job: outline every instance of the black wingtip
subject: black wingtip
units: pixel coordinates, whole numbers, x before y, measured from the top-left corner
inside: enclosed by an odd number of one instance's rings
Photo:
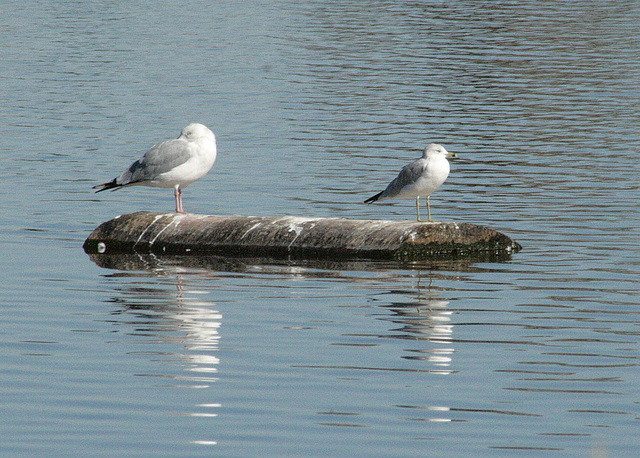
[[[382,194],[384,192],[381,192],[371,197],[363,202],[369,204],[374,202],[378,200]]]
[[[115,190],[123,186],[116,183],[116,179],[114,179],[110,182],[104,183],[99,185],[93,186],[92,189],[98,189],[94,192],[98,193],[110,189]]]

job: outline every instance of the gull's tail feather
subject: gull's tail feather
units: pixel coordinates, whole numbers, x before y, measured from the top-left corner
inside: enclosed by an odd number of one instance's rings
[[[369,204],[377,201],[383,193],[385,191],[383,191],[371,197],[363,202]]]
[[[112,181],[98,185],[92,187],[92,189],[98,189],[95,191],[96,193],[107,190],[112,190],[114,191],[124,186],[122,185],[117,183],[117,178],[116,178],[112,180]]]

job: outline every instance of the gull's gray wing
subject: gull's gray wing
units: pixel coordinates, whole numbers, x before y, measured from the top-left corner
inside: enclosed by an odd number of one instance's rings
[[[396,178],[390,183],[380,196],[380,198],[392,198],[400,194],[405,187],[414,184],[423,173],[427,162],[422,159],[418,159],[403,167]]]
[[[117,180],[118,185],[125,185],[155,180],[160,175],[169,171],[185,163],[193,156],[194,150],[194,145],[183,139],[178,138],[162,142],[154,146],[148,151],[144,155],[141,159],[133,163]]]

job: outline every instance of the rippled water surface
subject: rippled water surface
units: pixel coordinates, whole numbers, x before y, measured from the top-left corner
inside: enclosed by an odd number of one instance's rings
[[[266,456],[636,456],[639,451],[640,249],[639,187],[640,5],[628,1],[474,2],[200,2],[169,3],[37,1],[21,3],[10,0],[0,5],[0,141],[2,196],[0,241],[2,334],[0,453],[9,455]],[[128,256],[104,262],[84,254],[81,243],[98,224],[124,212],[173,210],[171,190],[141,188],[94,195],[90,186],[113,178],[155,142],[176,136],[192,120],[208,125],[217,134],[219,156],[212,173],[183,192],[186,210],[199,213],[409,219],[415,215],[411,200],[368,206],[361,202],[380,189],[430,141],[437,141],[458,154],[447,183],[431,197],[434,218],[488,225],[516,239],[525,248],[503,262],[460,261],[405,265]]]

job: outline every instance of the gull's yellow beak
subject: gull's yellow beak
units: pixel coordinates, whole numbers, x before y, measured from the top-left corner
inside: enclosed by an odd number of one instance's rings
[[[448,150],[446,155],[447,157],[456,158],[458,157],[456,153],[450,152]]]

